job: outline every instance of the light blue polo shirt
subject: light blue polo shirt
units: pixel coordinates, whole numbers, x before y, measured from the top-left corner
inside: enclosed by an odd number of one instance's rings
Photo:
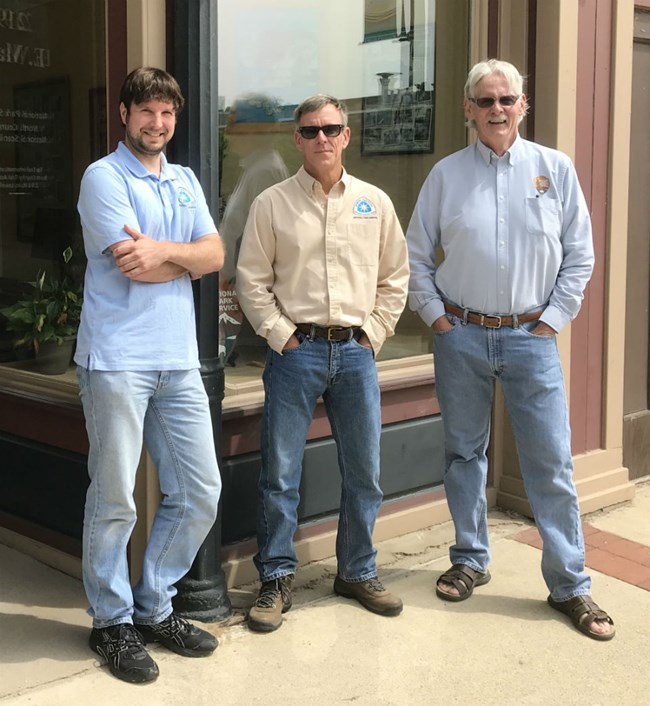
[[[192,286],[189,274],[165,283],[144,283],[130,280],[119,271],[108,248],[114,244],[129,238],[123,227],[127,224],[153,239],[187,243],[217,231],[200,185],[191,169],[168,163],[163,154],[160,178],[149,172],[124,144],[120,143],[116,151],[89,166],[82,179],[78,207],[81,219],[87,264],[84,289],[84,300],[74,360],[77,364],[92,370],[119,371],[152,370],[185,370],[199,367]]]

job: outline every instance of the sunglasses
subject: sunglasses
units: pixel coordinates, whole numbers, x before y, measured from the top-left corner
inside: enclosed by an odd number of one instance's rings
[[[518,101],[521,96],[509,95],[501,96],[497,99],[492,97],[470,98],[469,100],[475,103],[480,108],[489,108],[493,106],[497,100],[501,106],[505,106],[509,107],[514,105]]]
[[[315,139],[320,131],[322,131],[325,137],[330,138],[339,136],[345,126],[341,124],[327,124],[329,125],[317,126],[302,126],[297,128],[297,130],[304,139],[310,140]]]

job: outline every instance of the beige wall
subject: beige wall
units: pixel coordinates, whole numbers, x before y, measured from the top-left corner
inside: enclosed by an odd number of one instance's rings
[[[165,12],[165,0],[127,0],[127,65],[129,71],[142,66],[152,66],[165,68],[166,37]]]
[[[627,230],[627,185],[629,162],[629,123],[633,22],[633,0],[612,0],[613,18],[613,41],[610,116],[610,144],[608,169],[607,286],[605,310],[605,364],[603,380],[595,379],[589,382],[602,389],[604,414],[602,448],[575,456],[575,479],[582,511],[587,512],[629,499],[634,495],[634,488],[622,463],[623,382],[626,258],[625,238],[621,237]],[[575,148],[577,107],[576,103],[579,3],[562,0],[547,0],[537,5],[536,140],[573,156]],[[492,463],[499,471],[496,483],[498,488],[497,503],[501,506],[529,514],[529,509],[517,467],[516,455],[502,409],[498,409],[495,428],[497,456]],[[571,331],[569,326],[559,339],[568,390],[571,355]]]

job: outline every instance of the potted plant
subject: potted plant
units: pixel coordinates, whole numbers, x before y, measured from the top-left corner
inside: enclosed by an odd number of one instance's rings
[[[29,283],[30,290],[29,294],[12,305],[0,310],[7,320],[7,330],[14,332],[18,336],[14,343],[14,348],[26,350],[28,356],[33,352],[34,358],[33,369],[46,374],[59,374],[66,371],[70,363],[79,322],[82,302],[82,285],[74,282],[68,270],[68,265],[72,257],[72,250],[69,246],[63,252],[63,272],[60,278],[48,277],[46,271],[40,271],[35,281]]]

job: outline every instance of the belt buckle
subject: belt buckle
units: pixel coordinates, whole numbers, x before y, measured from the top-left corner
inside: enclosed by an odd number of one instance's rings
[[[487,315],[481,314],[480,324],[485,327],[490,328],[497,329],[501,328],[502,324],[502,317],[498,315]],[[487,321],[488,319],[492,320],[496,320],[495,324],[490,323]]]
[[[332,335],[335,334],[341,333],[339,332],[343,330],[343,327],[328,327],[327,330],[327,340],[328,342],[332,342],[332,341],[336,342],[340,339],[335,337]]]

